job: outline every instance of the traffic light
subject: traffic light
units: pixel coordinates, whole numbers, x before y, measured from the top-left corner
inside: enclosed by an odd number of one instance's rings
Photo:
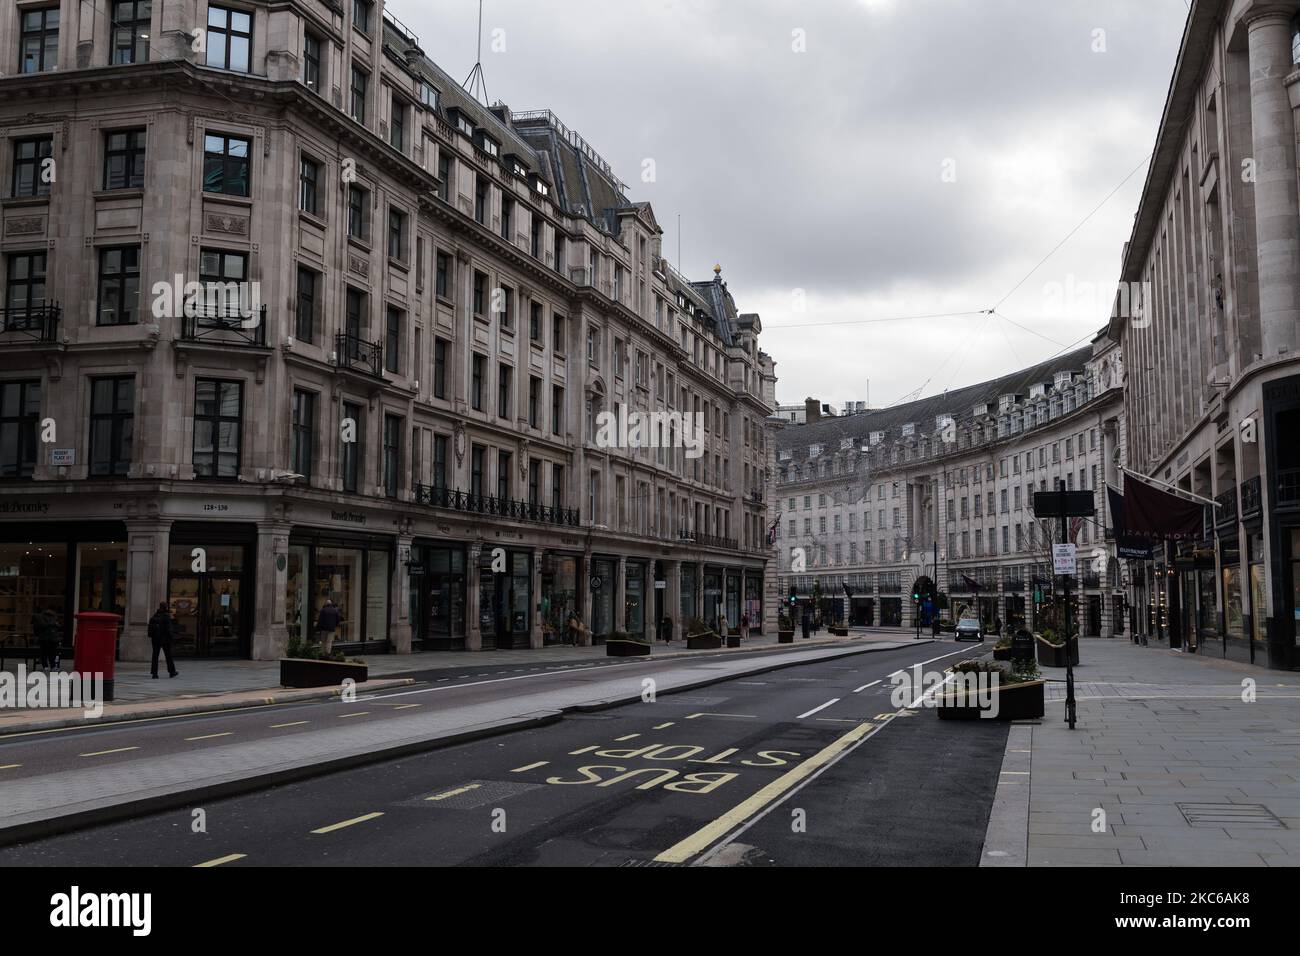
[[[919,590],[913,592],[913,595],[912,595],[914,602],[919,602],[921,596]]]
[[[794,586],[792,585],[790,590],[789,597],[789,603],[792,607],[797,603],[796,591]]]

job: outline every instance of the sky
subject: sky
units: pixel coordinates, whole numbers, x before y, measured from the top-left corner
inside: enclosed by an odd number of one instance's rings
[[[877,407],[983,381],[1086,343],[1109,316],[1123,245],[1131,230],[1187,13],[1184,0],[484,0],[483,67],[488,97],[517,111],[550,108],[610,163],[634,201],[650,201],[663,231],[664,256],[692,278],[710,278],[717,263],[741,311],[761,314],[760,346],[777,362],[779,403],[867,401]],[[425,53],[459,80],[475,65],[478,0],[389,0],[388,11],[418,35]]]

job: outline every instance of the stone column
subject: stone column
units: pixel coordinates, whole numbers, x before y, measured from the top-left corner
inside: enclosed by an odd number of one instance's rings
[[[681,560],[671,560],[666,562],[666,584],[665,605],[667,615],[672,622],[671,639],[676,641],[681,639],[683,623],[681,619],[681,588],[680,584],[681,570]]]
[[[288,552],[290,525],[286,522],[258,522],[255,559],[257,599],[254,610],[254,629],[252,639],[252,659],[257,660],[275,660],[285,655],[287,647],[286,613]]]
[[[482,634],[480,628],[480,579],[479,562],[482,550],[482,542],[475,542],[468,548],[467,555],[466,582],[467,591],[466,600],[466,649],[476,651],[482,650]]]
[[[119,647],[122,660],[145,661],[151,658],[152,647],[148,635],[148,621],[160,602],[168,600],[167,580],[170,520],[151,518],[127,518],[127,546],[128,590],[126,615]]]
[[[1292,70],[1290,19],[1295,11],[1268,10],[1251,19],[1247,25],[1249,56],[1252,136],[1255,166],[1255,205],[1261,345],[1264,359],[1296,350],[1300,311],[1300,202],[1297,189],[1295,128],[1289,96],[1283,80]]]
[[[396,544],[396,565],[391,576],[390,601],[390,620],[389,637],[394,653],[403,654],[412,654],[414,622],[410,619],[410,599],[412,583],[408,565],[411,560],[412,537],[409,533],[398,536]]]
[[[704,563],[701,561],[696,563],[695,574],[695,583],[696,583],[693,606],[693,616],[703,619],[704,610]]]
[[[617,563],[617,582],[614,592],[614,631],[621,632],[626,631],[626,594],[627,560],[626,556],[620,556]]]
[[[593,608],[593,596],[591,588],[591,581],[593,573],[593,555],[589,546],[584,552],[582,563],[582,569],[583,579],[581,584],[582,604],[580,615],[584,628],[579,637],[579,646],[591,646],[591,628]]]
[[[542,595],[541,591],[543,550],[535,547],[532,552],[531,599],[530,619],[529,646],[533,649],[540,649],[543,645],[543,622],[541,610]]]

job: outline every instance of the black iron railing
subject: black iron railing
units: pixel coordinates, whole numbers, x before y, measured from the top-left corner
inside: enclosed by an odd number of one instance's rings
[[[266,347],[266,305],[246,314],[237,309],[230,309],[222,306],[196,305],[187,307],[182,319],[181,340],[185,342],[240,347]]]
[[[707,548],[731,550],[739,550],[739,544],[737,539],[727,538],[689,531],[680,531],[678,540],[691,543],[703,548]]]
[[[336,337],[336,361],[339,368],[352,370],[376,377],[383,377],[383,352],[381,343],[365,341],[355,334],[348,332],[337,332]]]
[[[1242,483],[1240,487],[1241,501],[1241,513],[1243,517],[1249,517],[1260,513],[1262,506],[1262,488],[1260,476],[1255,476]],[[1279,493],[1281,490],[1281,483],[1279,479]]]
[[[1276,506],[1280,508],[1284,507],[1288,508],[1300,506],[1300,469],[1283,469],[1278,471],[1276,482]],[[1250,480],[1256,485],[1255,498],[1255,511],[1260,510],[1259,499],[1259,477]],[[1246,485],[1242,485],[1243,499],[1243,513],[1245,512],[1244,500]]]
[[[3,317],[2,331],[17,333],[37,343],[49,344],[58,342],[58,333],[61,316],[61,308],[56,304],[46,304],[38,306],[30,306],[0,309],[0,313]]]
[[[1216,521],[1218,528],[1235,525],[1237,521],[1237,489],[1232,488],[1216,496],[1215,501],[1220,507],[1213,509],[1216,517]]]
[[[415,484],[415,500],[418,504],[461,512],[548,524],[576,527],[580,525],[580,514],[578,509],[557,508],[515,499],[472,494],[455,489],[421,484]]]

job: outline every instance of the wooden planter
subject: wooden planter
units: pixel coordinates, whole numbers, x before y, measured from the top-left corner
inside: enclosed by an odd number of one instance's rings
[[[1011,661],[1012,648],[996,648],[995,646],[993,653],[994,660],[1001,661]]]
[[[975,720],[979,719],[1005,721],[1041,719],[1045,714],[1044,691],[1044,681],[1037,680],[1015,684],[1000,684],[992,693],[998,709],[995,717],[980,717],[983,712],[993,708],[982,708],[966,699],[959,704],[955,695],[939,693],[936,697],[939,718],[947,720]]]
[[[722,639],[718,634],[711,632],[707,632],[703,634],[688,635],[687,640],[687,648],[691,650],[700,649],[720,649],[722,646]]]
[[[791,630],[778,630],[778,643],[785,644],[792,644],[794,641],[794,636],[795,632],[792,628]]]
[[[828,626],[828,631],[832,636],[847,637],[849,633],[847,627]]]
[[[606,656],[616,657],[647,656],[651,655],[651,646],[648,642],[610,638],[605,642]]]
[[[1066,667],[1066,645],[1053,645],[1035,634],[1035,641],[1037,652],[1037,659],[1040,666],[1051,667]],[[1070,654],[1071,658],[1070,663],[1076,667],[1079,663],[1079,657],[1078,638],[1072,637],[1069,641]]]
[[[741,645],[741,638],[738,633],[733,635],[729,634],[726,639],[726,644],[728,648],[739,648]]]
[[[305,688],[335,686],[340,686],[344,680],[350,678],[359,684],[368,680],[368,668],[367,664],[345,663],[317,660],[285,658],[280,660],[280,684],[285,687],[294,688]]]

